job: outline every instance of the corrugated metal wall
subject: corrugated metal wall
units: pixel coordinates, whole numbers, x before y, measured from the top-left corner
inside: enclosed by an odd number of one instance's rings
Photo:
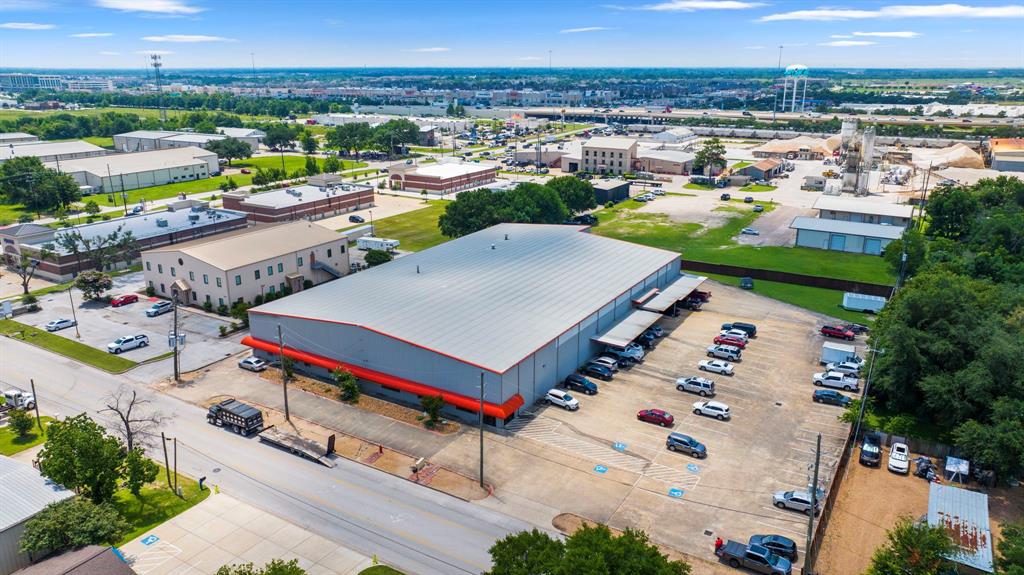
[[[14,572],[31,564],[28,554],[19,551],[19,541],[24,530],[24,523],[20,523],[0,533],[0,575],[9,575]]]

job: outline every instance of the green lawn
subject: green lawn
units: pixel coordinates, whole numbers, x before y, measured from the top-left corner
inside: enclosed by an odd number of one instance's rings
[[[402,243],[398,249],[408,251],[420,251],[448,241],[439,231],[437,222],[449,201],[445,200],[432,200],[423,208],[386,218],[375,220],[373,224],[375,235],[379,237],[398,240]]]
[[[211,494],[209,486],[201,492],[198,487],[198,482],[180,473],[178,477],[178,485],[183,491],[183,496],[178,498],[169,487],[164,466],[160,466],[160,471],[155,482],[143,488],[138,498],[125,489],[116,492],[112,504],[133,528],[119,543],[122,545],[148,532],[155,527],[185,511],[203,500]]]
[[[759,247],[735,244],[734,238],[742,228],[750,226],[759,214],[745,210],[730,218],[721,227],[705,229],[701,224],[670,222],[667,215],[654,213],[638,213],[632,209],[640,205],[631,200],[597,212],[600,223],[593,233],[682,253],[684,259],[758,268],[884,284],[892,283],[893,275],[881,257],[839,252],[829,252],[808,248],[786,247]],[[770,202],[760,202],[768,212],[774,207]],[[736,211],[729,206],[729,211]]]
[[[748,161],[740,161],[729,167],[734,171],[744,168],[750,165],[752,165],[752,162]]]
[[[43,442],[45,437],[39,426],[34,424],[33,428],[25,437],[19,438],[11,431],[9,426],[0,427],[0,455],[10,456],[30,448]],[[42,416],[41,419],[44,427],[54,418],[47,416]],[[32,411],[33,423],[36,417]]]
[[[18,218],[25,213],[24,206],[20,204],[0,204],[0,226],[11,224],[17,222]]]
[[[685,189],[700,190],[708,191],[717,189],[715,188],[717,187],[710,185],[692,183],[688,183],[683,186]]]
[[[404,575],[403,573],[393,568],[383,565],[375,565],[361,571],[358,575]]]
[[[842,291],[755,279],[752,292],[842,320],[869,325],[873,320],[873,315],[848,311],[839,307],[843,297]],[[706,274],[702,272],[690,272],[701,275],[706,275],[710,278],[729,285],[738,286],[740,278],[716,274]]]
[[[52,352],[112,373],[120,373],[134,367],[137,363],[106,351],[94,348],[70,339],[63,337],[8,319],[1,319],[0,324],[0,334],[23,340]],[[17,335],[10,335],[18,332],[22,332]]]
[[[83,140],[94,145],[106,148],[113,148],[114,144],[112,137],[92,136],[94,137],[89,137],[83,138]]]
[[[740,191],[745,192],[765,192],[777,190],[776,186],[769,185],[747,184],[749,185],[740,188]]]

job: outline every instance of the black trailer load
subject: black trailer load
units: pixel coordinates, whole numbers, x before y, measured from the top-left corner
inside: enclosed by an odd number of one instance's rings
[[[207,416],[208,423],[221,427],[227,427],[236,433],[245,436],[258,432],[263,429],[263,415],[261,411],[253,407],[232,398],[220,402],[210,407]]]

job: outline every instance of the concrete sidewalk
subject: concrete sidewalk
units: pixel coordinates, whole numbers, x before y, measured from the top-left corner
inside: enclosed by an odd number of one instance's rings
[[[260,568],[273,559],[295,560],[310,575],[354,575],[373,564],[371,559],[348,548],[224,494],[213,494],[201,503],[151,530],[120,548],[128,562],[139,575],[213,575],[222,565],[251,563]]]

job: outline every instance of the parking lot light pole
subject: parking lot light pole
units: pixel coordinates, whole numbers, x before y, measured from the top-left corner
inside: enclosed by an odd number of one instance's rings
[[[479,414],[479,473],[479,483],[481,488],[485,488],[484,477],[484,396],[484,371],[480,372],[480,391]]]
[[[71,291],[73,286],[69,286],[68,291],[69,299],[71,307],[75,329],[76,339],[80,339],[80,334],[77,322],[77,318],[75,309],[75,305],[73,299]]]

